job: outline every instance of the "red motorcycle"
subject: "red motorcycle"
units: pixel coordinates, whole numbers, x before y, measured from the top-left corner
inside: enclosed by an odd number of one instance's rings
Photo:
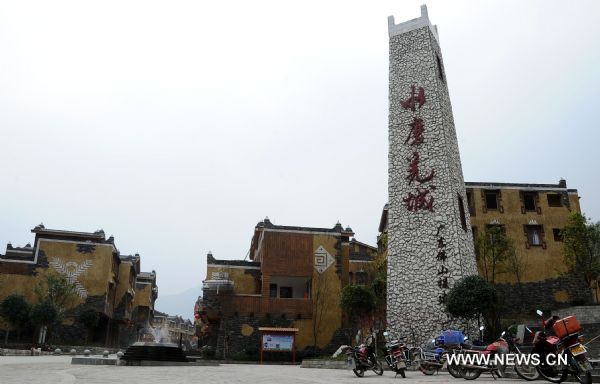
[[[477,379],[483,372],[489,372],[495,380],[497,375],[500,378],[504,376],[505,366],[498,356],[507,354],[510,350],[507,342],[503,337],[505,333],[503,332],[501,336],[491,344],[486,346],[470,345],[464,344],[462,349],[459,353],[465,355],[464,360],[460,361],[458,369],[464,379],[469,380]]]
[[[366,344],[362,344],[356,347],[347,347],[345,351],[349,364],[356,376],[363,377],[366,370],[370,369],[378,375],[383,375],[383,364],[377,359],[373,345],[373,335],[367,339]]]
[[[543,312],[538,309],[537,314],[541,316],[542,330],[536,333],[533,343],[532,353],[539,355],[540,363],[537,367],[538,371],[542,377],[551,382],[560,383],[566,380],[571,373],[581,384],[588,384],[592,383],[591,371],[592,367],[588,359],[586,348],[581,343],[581,337],[580,333],[582,329],[579,322],[575,316],[570,316],[560,319],[556,316],[544,322]]]

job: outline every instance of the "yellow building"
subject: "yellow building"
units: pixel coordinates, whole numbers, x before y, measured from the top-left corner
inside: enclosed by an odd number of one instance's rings
[[[197,338],[195,334],[196,330],[194,324],[188,319],[184,319],[180,316],[172,316],[155,310],[152,324],[153,328],[160,334],[161,334],[167,339],[163,342],[168,342],[179,345],[179,343],[184,350],[189,350],[197,345]]]
[[[252,351],[258,348],[258,327],[280,326],[299,329],[295,341],[297,352],[314,345],[316,335],[316,346],[321,349],[335,350],[339,345],[339,339],[348,340],[340,331],[344,327],[339,301],[341,289],[350,282],[367,283],[369,266],[375,260],[377,249],[353,239],[354,233],[348,226],[345,230],[339,222],[332,228],[317,228],[273,225],[268,218],[255,226],[249,253],[249,261],[235,260],[217,260],[209,253],[207,257],[207,269],[206,278],[203,282],[203,308],[206,312],[210,324],[208,333],[200,340],[201,344],[213,346],[218,352],[226,356],[243,350]]]
[[[502,229],[515,246],[518,260],[522,262],[523,272],[519,279],[505,268],[500,268],[495,280],[498,289],[504,298],[505,310],[516,313],[532,311],[536,308],[558,308],[587,301],[591,298],[590,288],[562,275],[566,270],[563,257],[563,246],[560,231],[566,224],[570,214],[581,210],[577,189],[568,189],[565,180],[560,180],[558,184],[531,184],[507,183],[466,182],[465,186],[470,214],[470,222],[475,240],[491,227],[496,226]],[[386,203],[380,219],[378,243],[380,250],[387,251],[387,236],[388,212]]]
[[[151,326],[154,313],[155,302],[158,297],[158,288],[156,282],[156,273],[154,270],[151,272],[141,272],[137,275],[136,282],[136,292],[133,304],[135,308],[134,319],[135,324],[138,330]]]
[[[518,253],[523,255],[527,265],[521,282],[537,282],[558,277],[566,271],[563,259],[563,248],[560,231],[566,224],[570,214],[574,212],[580,212],[579,196],[576,189],[568,189],[565,181],[561,180],[558,184],[531,184],[466,182],[466,188],[472,228],[475,239],[491,226],[500,226],[508,237],[512,239]],[[515,277],[510,274],[504,273],[499,275],[499,282],[516,283]]]
[[[45,278],[48,273],[56,273],[64,276],[76,289],[76,299],[62,325],[53,330],[53,342],[76,344],[83,344],[89,338],[89,343],[114,346],[131,341],[131,337],[120,338],[120,334],[125,332],[135,310],[133,302],[137,288],[134,284],[139,277],[139,256],[121,258],[113,237],[106,238],[104,231],[82,232],[48,229],[40,224],[30,231],[35,234],[34,246],[14,247],[9,243],[5,255],[0,255],[0,300],[11,294],[16,293],[24,295],[29,303],[36,303],[38,299],[34,290]],[[85,309],[94,309],[99,315],[98,325],[90,333],[78,319],[78,314]],[[147,306],[144,301],[141,306]]]

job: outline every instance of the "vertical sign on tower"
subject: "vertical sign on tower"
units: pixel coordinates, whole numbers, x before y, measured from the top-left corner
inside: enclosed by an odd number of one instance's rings
[[[421,8],[421,17],[396,25],[393,16],[388,17],[389,35],[389,156],[388,293],[388,323],[395,332],[413,338],[412,342],[421,343],[427,340],[437,331],[453,325],[444,310],[444,302],[448,291],[459,278],[477,273],[468,210],[458,206],[466,201],[466,195],[457,140],[436,27],[430,24],[426,8],[423,4]],[[465,211],[465,217],[461,217],[461,211]]]

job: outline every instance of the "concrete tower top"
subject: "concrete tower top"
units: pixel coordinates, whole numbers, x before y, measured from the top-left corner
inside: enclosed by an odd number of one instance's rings
[[[432,25],[428,17],[427,5],[421,5],[421,17],[404,22],[399,24],[395,24],[394,16],[388,16],[388,32],[390,37],[398,35],[417,29],[427,26],[430,28],[433,34],[438,42],[439,44],[439,39],[437,30],[437,26]]]

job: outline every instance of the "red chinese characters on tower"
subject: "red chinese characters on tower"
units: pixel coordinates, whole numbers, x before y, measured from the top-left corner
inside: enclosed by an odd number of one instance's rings
[[[402,200],[409,211],[428,210],[433,212],[433,197],[429,195],[430,191],[427,189],[421,189],[417,188],[415,195],[410,191],[407,196]]]
[[[431,193],[435,186],[426,187],[422,186],[413,191],[409,192],[402,200],[409,211],[417,211],[422,210],[433,211],[434,198]],[[426,176],[421,176],[420,171],[420,156],[419,152],[415,150],[412,157],[407,159],[408,163],[406,179],[411,186],[415,180],[420,184],[423,184],[432,181],[435,175],[435,170],[432,169]],[[413,116],[413,121],[409,124],[410,130],[404,143],[414,147],[417,147],[425,142],[425,125],[424,120],[417,116]],[[402,108],[415,112],[418,108],[420,110],[426,101],[424,88],[412,85],[410,95],[408,99],[400,101]]]
[[[423,120],[419,118],[414,118],[413,123],[410,124],[411,129],[409,134],[406,140],[405,139],[405,144],[408,144],[412,146],[418,145],[424,143],[424,127]],[[410,143],[409,142],[412,139]]]
[[[435,171],[432,169],[428,176],[422,178],[419,174],[419,166],[420,157],[418,152],[413,152],[412,158],[407,159],[410,161],[408,169],[408,174],[406,178],[409,182],[410,185],[415,180],[420,183],[424,183],[429,181],[433,179]]]
[[[425,94],[423,87],[419,87],[417,96],[415,93],[415,88],[414,84],[411,88],[411,96],[406,100],[400,101],[401,105],[404,109],[409,109],[415,112],[417,103],[419,109],[426,103]]]

